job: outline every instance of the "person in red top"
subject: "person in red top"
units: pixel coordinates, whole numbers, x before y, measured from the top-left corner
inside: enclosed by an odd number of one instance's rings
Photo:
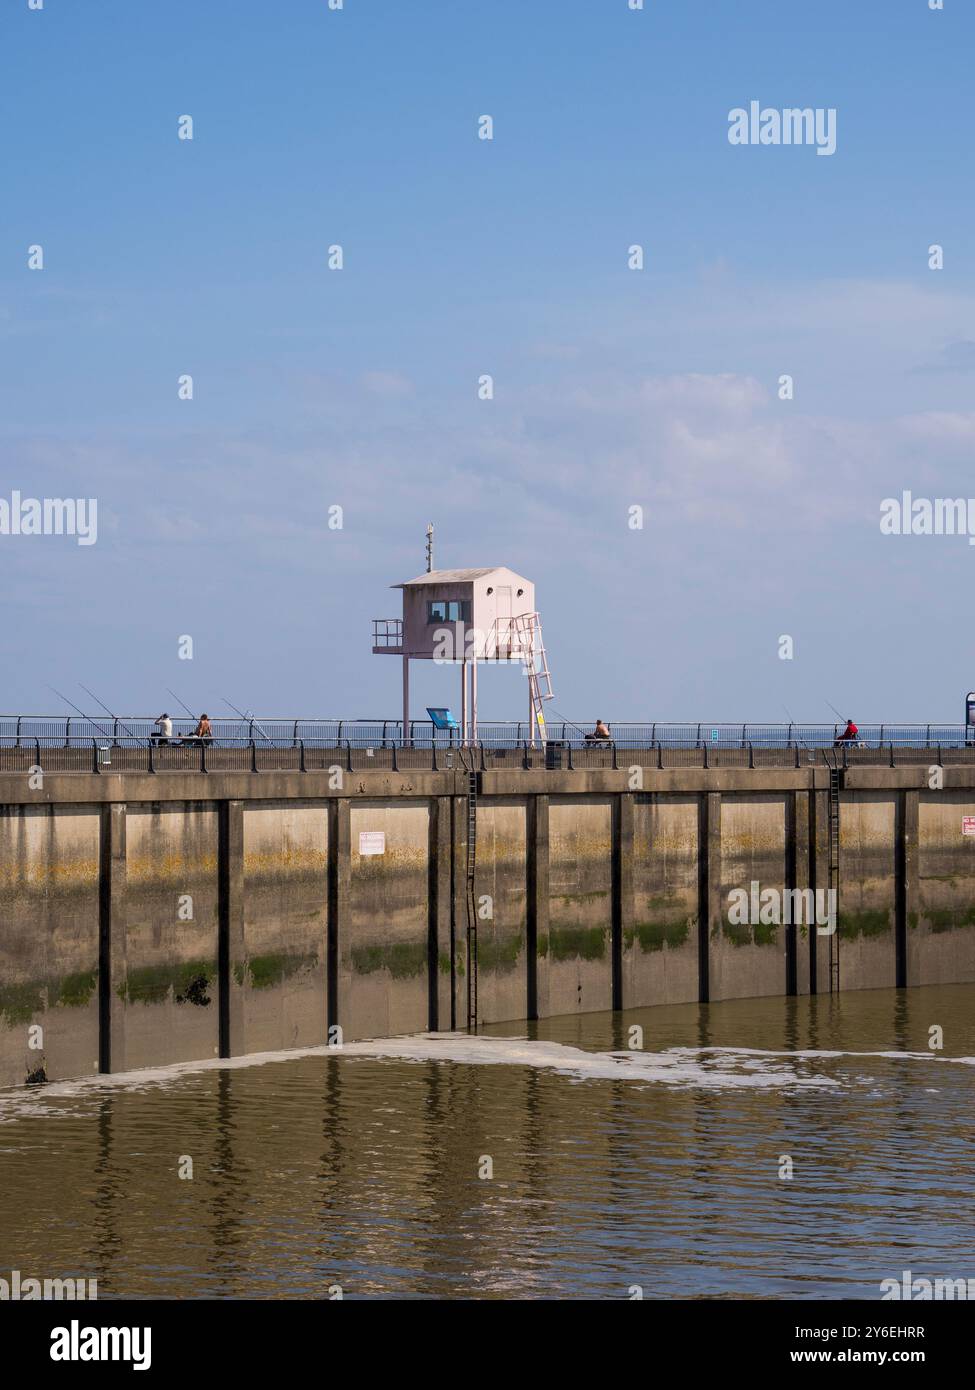
[[[855,741],[858,735],[858,729],[852,719],[848,719],[846,727],[842,733],[836,738],[835,743],[850,742]]]

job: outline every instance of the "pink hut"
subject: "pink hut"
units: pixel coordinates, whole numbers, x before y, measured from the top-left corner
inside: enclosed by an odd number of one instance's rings
[[[402,591],[402,617],[373,620],[373,653],[398,656],[402,659],[404,738],[409,727],[409,661],[429,660],[461,667],[460,740],[465,743],[477,740],[477,673],[479,663],[518,661],[524,665],[528,679],[532,741],[545,739],[544,702],[552,697],[551,679],[547,666],[533,583],[505,566],[446,570],[433,569],[432,526],[427,531],[427,572],[392,587]]]

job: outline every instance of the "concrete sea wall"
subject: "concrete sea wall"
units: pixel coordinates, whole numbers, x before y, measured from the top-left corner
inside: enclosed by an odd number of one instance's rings
[[[238,1014],[247,1052],[319,1045],[326,1040],[327,993],[326,988],[327,901],[323,886],[327,883],[329,820],[327,804],[280,800],[269,803],[248,804],[241,807],[243,939],[233,973],[233,989],[239,990]]]
[[[472,963],[468,951],[468,777],[460,771],[398,773],[388,770],[335,776],[325,772],[46,774],[38,788],[19,774],[0,774],[0,1086],[361,1038],[466,1026]],[[487,770],[478,775],[475,895],[478,1021],[483,1024],[688,1001],[824,992],[830,988],[830,939],[806,921],[733,918],[733,894],[827,887],[827,773],[804,768],[643,770],[639,791],[626,771]],[[963,833],[965,817],[975,817],[975,768],[946,767],[939,790],[928,787],[928,769],[849,768],[841,790],[839,925],[834,943],[842,990],[975,980],[975,836]]]
[[[41,1070],[56,1076],[91,1074],[99,1071],[100,854],[101,814],[99,806],[18,805],[4,807],[0,822],[0,1083],[21,1082]],[[30,1045],[40,1035],[43,1049]]]

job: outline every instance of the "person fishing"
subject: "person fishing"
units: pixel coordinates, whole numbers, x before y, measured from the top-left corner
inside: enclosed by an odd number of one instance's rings
[[[608,725],[602,719],[597,719],[594,731],[585,735],[586,741],[594,742],[599,741],[612,741],[612,735]]]
[[[834,741],[834,747],[844,743],[851,743],[856,741],[859,731],[853,720],[848,718],[845,728],[842,733],[838,735]]]
[[[193,740],[209,743],[213,743],[213,735],[211,723],[207,714],[203,713],[200,717],[198,722],[191,736]]]
[[[153,740],[158,744],[169,744],[172,740],[173,727],[171,718],[166,712],[156,718],[155,723],[155,728],[152,735]]]

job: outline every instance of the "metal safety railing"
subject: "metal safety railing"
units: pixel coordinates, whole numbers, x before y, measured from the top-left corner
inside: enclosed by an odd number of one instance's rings
[[[400,617],[389,619],[373,619],[373,648],[385,651],[402,651],[403,635],[403,621]]]
[[[259,717],[246,714],[243,718],[211,718],[215,746],[254,742],[263,747],[297,747],[302,742],[320,746],[369,748],[457,746],[457,731],[435,729],[430,720],[366,719]],[[609,721],[614,743],[619,747],[654,747],[721,750],[815,748],[832,747],[843,724],[628,721]],[[156,721],[147,716],[0,715],[0,743],[26,744],[38,739],[49,746],[86,747],[95,739],[119,747],[151,741]],[[975,726],[926,722],[861,723],[855,747],[964,747],[975,743]],[[533,739],[528,721],[478,721],[478,744],[488,748],[513,748]],[[549,719],[546,724],[546,740],[582,748],[594,722]],[[174,718],[172,740],[177,743],[190,737],[196,721]]]
[[[527,739],[502,746],[481,741],[464,747],[434,738],[367,744],[350,740],[304,739],[275,743],[243,738],[163,743],[134,737],[77,739],[72,740],[0,735],[0,773],[132,772],[186,772],[341,771],[562,770],[654,768],[781,768],[835,765],[842,769],[859,766],[909,767],[975,764],[975,743],[842,745],[836,749],[799,744],[772,746],[748,742],[731,746],[678,740],[585,742],[555,739],[534,747]]]

